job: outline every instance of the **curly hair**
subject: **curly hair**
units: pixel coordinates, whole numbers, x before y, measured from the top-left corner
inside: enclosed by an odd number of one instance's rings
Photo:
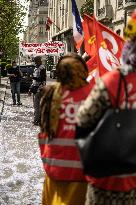
[[[68,84],[72,79],[74,77],[73,74],[74,70],[74,66],[72,61],[70,61],[70,57],[71,59],[75,59],[78,63],[79,62],[83,65],[83,69],[86,74],[88,74],[88,69],[86,63],[82,57],[75,53],[69,53],[64,56],[60,57],[60,58],[56,66],[56,68],[57,80],[62,83],[62,85]],[[78,75],[78,72],[80,72],[80,69],[79,71],[74,71],[77,73],[77,77],[78,79],[79,77],[80,79],[81,75]],[[66,63],[62,61],[65,59],[69,59],[69,62]],[[84,78],[84,74],[82,77],[83,78]]]

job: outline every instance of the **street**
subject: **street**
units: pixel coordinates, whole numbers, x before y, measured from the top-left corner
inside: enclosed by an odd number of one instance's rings
[[[38,145],[37,135],[39,131],[39,127],[34,126],[32,125],[33,117],[33,100],[31,95],[29,98],[27,94],[21,94],[21,98],[22,106],[11,106],[12,102],[10,90],[10,83],[7,87],[6,95],[2,117],[0,125],[0,142],[1,146],[0,151],[0,182],[1,180],[0,187],[0,205],[40,205],[41,203],[42,184],[44,180],[44,171],[42,167],[42,162],[40,158],[40,153]],[[51,83],[52,80],[49,79],[48,83]]]

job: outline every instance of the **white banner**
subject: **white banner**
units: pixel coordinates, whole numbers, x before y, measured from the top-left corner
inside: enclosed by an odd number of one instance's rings
[[[62,54],[64,54],[65,48],[65,43],[64,43],[60,41],[50,41],[52,42],[36,43],[30,43],[20,42],[20,54],[21,52],[23,56],[27,56],[25,55],[36,57],[34,56],[38,56],[49,55],[58,56]]]

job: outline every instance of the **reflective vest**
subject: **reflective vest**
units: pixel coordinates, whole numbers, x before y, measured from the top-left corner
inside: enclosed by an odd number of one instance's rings
[[[91,182],[95,187],[108,190],[119,191],[129,191],[133,189],[136,189],[136,173],[133,173],[133,174],[117,176],[115,177],[111,177],[96,179],[92,182],[92,178],[87,177],[87,180]],[[104,74],[103,80],[107,88],[110,99],[113,106],[114,108],[115,106],[115,105],[117,93],[119,78],[119,72],[115,70],[111,72],[110,72],[105,75]],[[129,108],[131,108],[136,109],[136,74],[134,71],[133,73],[129,73],[125,78],[127,82],[127,88],[129,97],[128,98]],[[122,86],[119,103],[120,107],[124,108],[124,91],[123,86]]]
[[[56,135],[53,139],[49,140],[45,133],[40,133],[39,136],[39,141],[42,159],[44,167],[45,170],[48,176],[56,180],[73,181],[81,181],[85,180],[83,173],[82,167],[78,150],[75,144],[75,118],[78,108],[83,101],[88,95],[90,91],[91,87],[89,84],[88,85],[82,88],[73,91],[67,90],[63,90],[62,95],[62,99],[59,120],[59,122],[57,130]]]

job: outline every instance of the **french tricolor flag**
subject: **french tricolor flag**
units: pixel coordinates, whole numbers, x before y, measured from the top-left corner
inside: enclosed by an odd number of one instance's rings
[[[79,14],[78,8],[77,7],[76,2],[75,0],[71,0],[72,2],[72,6],[73,22],[73,35],[76,45],[77,50],[79,50],[79,48],[80,48],[83,41],[83,37],[84,37],[82,25],[81,18]]]

